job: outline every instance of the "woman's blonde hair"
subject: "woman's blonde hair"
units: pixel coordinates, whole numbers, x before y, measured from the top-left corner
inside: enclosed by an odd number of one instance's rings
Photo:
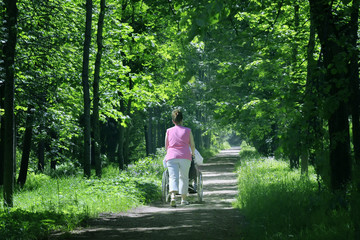
[[[175,124],[180,124],[183,119],[183,117],[182,113],[180,109],[175,109],[174,111],[173,109],[172,115],[172,119]]]

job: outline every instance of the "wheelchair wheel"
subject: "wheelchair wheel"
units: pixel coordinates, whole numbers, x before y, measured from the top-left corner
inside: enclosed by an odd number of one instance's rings
[[[201,202],[202,202],[203,196],[203,182],[202,173],[200,172],[198,173],[197,182],[197,191],[198,201]]]
[[[167,169],[163,172],[162,181],[162,201],[165,203],[169,202],[170,198],[169,187],[169,176],[168,169]]]

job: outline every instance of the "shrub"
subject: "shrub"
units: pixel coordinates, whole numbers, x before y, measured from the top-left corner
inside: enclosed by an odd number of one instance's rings
[[[26,183],[23,188],[23,190],[34,190],[39,188],[50,181],[51,178],[47,175],[41,173],[37,174],[30,172],[29,174],[28,172]]]
[[[57,165],[55,170],[51,169],[47,170],[50,172],[48,174],[52,177],[59,177],[74,176],[82,174],[82,169],[79,169],[81,168],[75,166],[72,162],[65,162],[58,165]]]

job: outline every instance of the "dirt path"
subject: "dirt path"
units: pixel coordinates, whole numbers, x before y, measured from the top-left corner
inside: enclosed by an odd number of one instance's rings
[[[217,239],[227,240],[230,239],[241,239],[239,232],[241,225],[244,221],[242,216],[237,209],[232,208],[231,202],[235,201],[237,193],[237,181],[234,166],[237,161],[237,157],[239,152],[239,148],[233,148],[228,150],[224,150],[201,166],[201,170],[203,174],[204,194],[202,203],[196,203],[197,200],[196,195],[190,195],[189,199],[193,204],[171,208],[168,204],[156,203],[150,206],[145,206],[137,208],[125,213],[113,214],[104,214],[99,218],[91,221],[89,228],[79,230],[72,232],[72,236],[66,239],[121,239],[125,240],[140,239],[160,240],[165,239],[178,240],[204,239],[202,240]]]

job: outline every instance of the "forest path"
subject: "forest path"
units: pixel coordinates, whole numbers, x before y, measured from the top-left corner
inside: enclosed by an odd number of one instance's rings
[[[203,175],[204,194],[202,203],[197,203],[196,193],[189,196],[191,204],[187,206],[178,206],[172,209],[168,204],[156,203],[149,206],[144,206],[136,208],[125,213],[102,214],[100,217],[89,222],[90,227],[73,231],[68,239],[116,239],[131,240],[144,239],[156,240],[169,239],[173,240],[210,239],[220,239],[225,240],[240,239],[240,231],[241,226],[244,222],[244,218],[241,214],[238,209],[233,208],[231,203],[235,200],[238,193],[237,180],[235,169],[235,165],[238,160],[239,152],[240,148],[233,148],[222,151],[214,157],[207,160],[200,168]]]

